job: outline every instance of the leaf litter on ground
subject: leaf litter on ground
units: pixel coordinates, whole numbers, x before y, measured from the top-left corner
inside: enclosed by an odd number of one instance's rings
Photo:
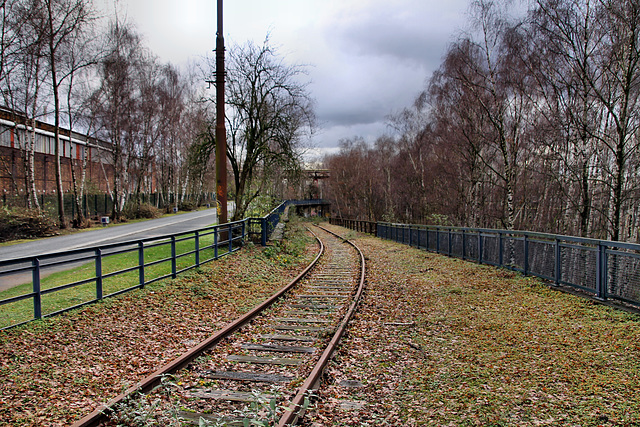
[[[640,425],[640,356],[640,317],[550,289],[539,281],[504,270],[440,256],[335,227],[341,234],[350,233],[368,257],[367,291],[347,335],[325,374],[323,384],[304,420],[306,426],[518,425],[523,426],[554,425],[585,426]],[[290,280],[313,251],[312,241],[287,247],[287,240],[266,250],[252,247],[204,267],[200,271],[173,282],[168,282],[0,335],[0,425],[65,425],[87,413],[160,366],[192,347]]]
[[[271,295],[297,275],[315,255],[318,248],[300,225],[292,224],[288,235],[294,237],[265,249],[250,244],[234,254],[209,263],[172,281],[167,280],[69,313],[0,333],[0,426],[50,426],[67,425],[87,414],[159,368],[203,341],[218,330]],[[275,250],[282,256],[275,261],[269,254]]]
[[[640,425],[640,317],[552,289],[538,280],[508,271],[429,253],[402,245],[359,234],[355,240],[368,258],[366,294],[345,340],[329,366],[314,410],[306,416],[305,426],[406,426],[429,425],[439,426],[512,425],[524,426],[553,425],[587,426]],[[344,387],[339,384],[346,380],[360,381],[364,387]]]

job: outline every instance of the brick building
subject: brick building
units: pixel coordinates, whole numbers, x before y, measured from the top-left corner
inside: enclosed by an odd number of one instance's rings
[[[71,166],[75,163],[77,179],[81,177],[82,160],[87,157],[85,188],[90,192],[105,193],[112,187],[114,170],[110,160],[111,156],[110,143],[94,139],[82,134],[61,129],[60,145],[61,169],[64,192],[72,191]],[[0,108],[0,191],[9,196],[24,195],[26,186],[25,162],[26,160],[25,145],[33,136],[31,124],[25,127],[23,118],[4,108]],[[34,166],[36,191],[40,194],[53,194],[56,190],[55,163],[55,149],[54,126],[36,120]]]

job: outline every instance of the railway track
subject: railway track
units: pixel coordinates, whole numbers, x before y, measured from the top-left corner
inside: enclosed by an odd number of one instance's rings
[[[124,425],[144,407],[148,416],[171,414],[174,420],[197,425],[294,425],[299,421],[319,384],[323,370],[330,359],[347,327],[348,321],[353,315],[364,288],[364,256],[355,245],[317,226],[315,233],[319,246],[318,256],[296,279],[262,304],[194,348],[188,353],[160,369],[101,408],[74,424],[73,427]]]

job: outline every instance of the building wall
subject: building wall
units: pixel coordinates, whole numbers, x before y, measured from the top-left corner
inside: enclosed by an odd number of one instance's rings
[[[0,146],[0,187],[5,194],[12,195],[24,194],[26,186],[25,165],[24,151],[14,148]],[[55,164],[55,155],[41,153],[35,153],[34,160],[35,184],[38,193],[53,193],[56,189]],[[101,163],[88,160],[86,171],[85,183],[90,186],[90,190],[102,193],[108,191],[107,179],[113,184],[113,165]],[[64,156],[61,160],[61,172],[64,192],[72,190],[71,158]],[[75,160],[76,177],[80,179],[82,172],[82,160]]]
[[[81,179],[83,158],[88,155],[85,182],[89,187],[85,186],[87,190],[103,193],[107,192],[113,182],[114,169],[109,160],[109,154],[110,144],[92,139],[80,134],[61,130],[60,152],[61,162],[61,172],[64,192],[72,191],[72,181],[71,166],[75,163],[76,178]],[[6,195],[18,195],[25,194],[26,185],[25,172],[26,155],[24,148],[28,139],[32,137],[32,129],[16,123],[16,117],[5,110],[0,109],[0,192]],[[40,194],[49,194],[56,192],[55,163],[55,142],[53,126],[40,122],[36,122],[34,167],[36,191]]]

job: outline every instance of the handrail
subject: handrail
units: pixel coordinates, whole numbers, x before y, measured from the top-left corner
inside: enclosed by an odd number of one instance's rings
[[[11,328],[36,320],[52,316],[93,303],[108,297],[139,288],[164,278],[175,278],[180,274],[203,264],[235,252],[243,246],[247,236],[246,219],[239,221],[172,234],[101,245],[96,247],[48,253],[23,258],[0,261],[0,278],[14,275],[20,273],[30,275],[30,279],[25,277],[24,282],[32,284],[32,291],[0,300],[6,320],[4,324],[0,324],[0,330]],[[74,277],[72,282],[46,286],[46,272],[93,263],[94,273],[85,272],[85,277]],[[80,303],[68,301],[61,306],[54,305],[48,306],[44,297],[81,286],[84,293]],[[32,300],[33,316],[25,321],[24,316],[16,320],[21,307],[13,305],[14,311],[3,308],[9,304],[24,304],[26,300]],[[116,276],[124,277],[128,274],[137,276],[129,279],[123,279],[123,284],[109,286]],[[150,268],[165,265],[164,271],[152,273]],[[109,260],[113,260],[113,267],[107,269]],[[43,298],[46,305],[43,309]]]
[[[564,285],[590,293],[600,300],[612,299],[640,307],[640,244],[602,240],[528,231],[423,225],[377,222],[372,235],[449,256],[505,268],[547,280],[556,285]],[[362,230],[365,221],[332,218],[331,223],[360,231],[371,232]]]
[[[280,220],[280,216],[288,205],[302,205],[329,204],[322,200],[286,200],[262,218],[247,218],[238,221],[171,234],[102,245],[88,248],[46,253],[23,258],[0,261],[0,278],[21,274],[25,276],[22,283],[31,283],[32,291],[0,300],[4,318],[0,317],[0,330],[11,328],[36,320],[52,316],[99,301],[107,297],[142,288],[146,285],[165,278],[175,278],[180,274],[239,250],[248,238],[260,236],[261,245],[266,245],[269,237]],[[62,283],[55,286],[47,285],[46,273],[66,266],[89,263],[95,264],[95,273],[70,283]],[[47,298],[43,307],[43,297],[80,286],[93,286],[88,295],[87,290],[81,302],[48,308]],[[29,318],[23,315],[23,307],[18,320],[5,308],[10,304],[24,304],[28,300],[32,300],[33,317]],[[132,257],[126,265],[109,271],[108,265],[118,254]],[[126,284],[110,288],[109,283],[116,276],[124,276],[125,274],[134,275]],[[166,272],[151,276],[150,269],[169,264]],[[166,253],[151,259],[149,254],[157,251]]]

